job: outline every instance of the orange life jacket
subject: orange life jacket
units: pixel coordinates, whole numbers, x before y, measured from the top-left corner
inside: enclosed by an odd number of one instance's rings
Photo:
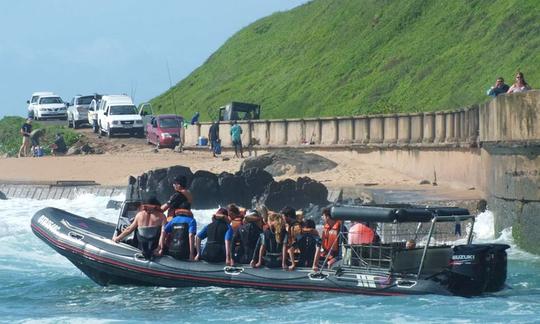
[[[372,244],[375,240],[375,233],[372,229],[365,225],[360,223],[357,223],[350,228],[348,236],[348,243],[353,245],[358,244]]]
[[[325,224],[323,229],[322,236],[321,257],[325,257],[330,253],[329,260],[338,255],[339,250],[339,235],[341,228],[341,222],[337,220],[331,228],[329,224]]]
[[[232,218],[230,224],[234,232],[243,224],[243,216],[239,215],[241,216],[237,216],[234,218]]]

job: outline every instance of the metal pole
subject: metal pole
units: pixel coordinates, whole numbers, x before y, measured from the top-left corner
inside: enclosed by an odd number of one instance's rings
[[[421,260],[417,275],[417,278],[418,280],[422,271],[426,255],[427,255],[427,251],[433,232],[437,217],[432,218],[432,222],[428,236],[428,239],[424,248],[424,249]]]

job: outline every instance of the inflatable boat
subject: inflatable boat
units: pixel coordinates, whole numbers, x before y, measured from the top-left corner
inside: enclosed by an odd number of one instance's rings
[[[120,211],[120,216],[117,224],[109,223],[92,218],[86,218],[55,208],[43,208],[32,217],[31,227],[36,236],[66,258],[98,285],[132,285],[178,287],[212,286],[292,291],[315,291],[383,295],[430,294],[472,296],[503,289],[506,277],[506,245],[492,244],[472,245],[474,218],[467,210],[456,208],[430,208],[405,205],[383,206],[345,206],[332,208],[332,217],[341,220],[346,224],[351,221],[375,224],[381,239],[377,244],[348,244],[345,236],[341,244],[341,259],[330,268],[315,272],[308,268],[298,268],[292,272],[279,269],[252,268],[248,265],[228,266],[203,262],[181,261],[167,255],[157,257],[150,261],[143,258],[140,250],[126,243],[115,243],[111,239],[115,230],[121,230],[132,220],[138,206],[138,202],[125,202]],[[464,244],[448,244],[441,235],[457,236],[458,224],[470,234],[461,235]],[[405,237],[414,237],[418,243],[415,248],[405,247]],[[454,243],[459,242],[460,238],[452,237]]]

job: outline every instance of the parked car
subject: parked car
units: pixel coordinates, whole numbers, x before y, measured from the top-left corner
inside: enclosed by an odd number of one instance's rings
[[[34,119],[38,120],[48,118],[56,118],[67,119],[67,109],[66,105],[63,100],[59,96],[55,95],[40,95],[37,100],[33,105],[33,113]]]
[[[101,98],[101,95],[96,94],[94,95],[88,95],[84,96],[80,95],[75,96],[68,105],[67,112],[67,121],[68,127],[78,128],[82,123],[88,123],[88,113],[92,100],[96,99]]]
[[[133,103],[131,97],[124,95],[108,95],[102,97],[98,109],[98,121],[100,133],[105,134],[109,137],[122,133],[143,137],[144,134],[143,123],[142,119],[136,107]]]
[[[156,145],[158,148],[167,147],[173,148],[179,144],[183,138],[183,119],[181,116],[173,115],[159,115],[151,118],[146,127],[146,137],[147,143]]]
[[[26,101],[27,105],[28,104],[27,108],[29,116],[31,113],[32,117],[34,113],[34,105],[38,103],[37,102],[40,96],[50,95],[54,95],[54,93],[52,92],[35,92],[31,94],[31,99]]]

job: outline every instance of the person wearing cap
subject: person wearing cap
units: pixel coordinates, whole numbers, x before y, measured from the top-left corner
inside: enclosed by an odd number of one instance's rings
[[[161,206],[163,212],[167,211],[167,217],[169,221],[176,215],[176,209],[183,205],[186,209],[191,209],[191,206],[193,199],[191,194],[187,188],[187,178],[184,176],[178,176],[174,178],[174,179],[172,184],[175,192],[171,196],[167,202]]]
[[[234,258],[235,262],[243,264],[249,264],[253,261],[257,261],[258,255],[257,244],[261,234],[263,233],[262,226],[262,218],[257,210],[250,209],[246,211],[243,223],[234,234],[233,238],[234,254]]]
[[[233,235],[232,227],[228,223],[228,213],[226,208],[219,208],[213,216],[211,223],[203,228],[196,236],[196,251],[195,262],[201,259],[210,262],[224,262],[225,260],[226,265],[232,266],[234,265],[234,261],[232,257],[232,248],[231,244]],[[201,242],[206,238],[206,244],[201,253]]]
[[[30,147],[30,137],[32,130],[32,119],[28,118],[25,122],[20,129],[20,132],[23,138],[22,140],[22,144],[19,150],[18,155],[19,158],[23,156],[26,157],[29,155]]]
[[[156,197],[152,196],[144,199],[140,207],[140,211],[136,215],[133,222],[123,231],[118,236],[114,235],[112,240],[117,243],[136,230],[136,235],[138,243],[138,248],[141,249],[143,256],[147,259],[151,260],[160,240],[161,227],[166,224],[166,219],[161,211],[160,204]]]

